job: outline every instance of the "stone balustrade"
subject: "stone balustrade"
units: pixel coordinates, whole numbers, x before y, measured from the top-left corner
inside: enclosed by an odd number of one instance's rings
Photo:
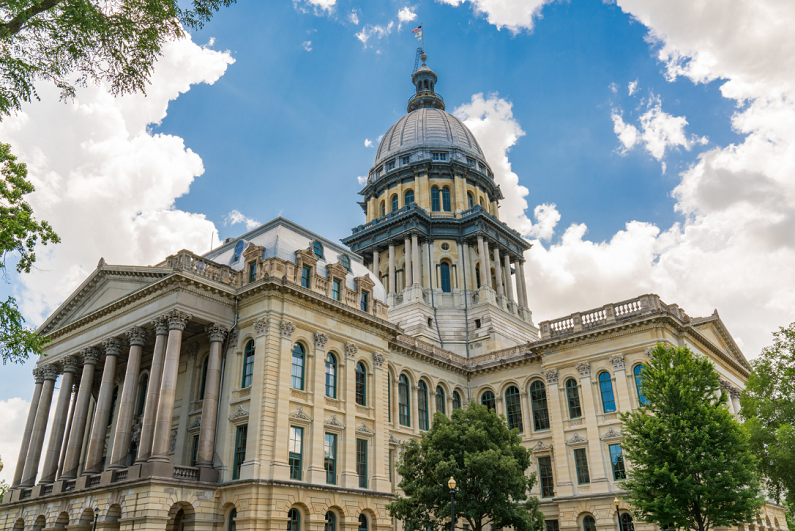
[[[187,250],[181,250],[175,255],[169,256],[164,263],[165,266],[178,270],[186,271],[207,279],[216,281],[236,287],[241,285],[242,279],[242,273],[234,270],[226,265],[219,264],[195,254]]]

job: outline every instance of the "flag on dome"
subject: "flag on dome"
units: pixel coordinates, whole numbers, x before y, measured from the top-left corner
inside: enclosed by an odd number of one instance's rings
[[[422,32],[420,32],[416,34],[416,38],[417,36],[418,40],[421,40],[422,39]]]
[[[421,25],[416,28],[417,29],[412,30],[412,33],[414,33],[422,30],[422,25]]]

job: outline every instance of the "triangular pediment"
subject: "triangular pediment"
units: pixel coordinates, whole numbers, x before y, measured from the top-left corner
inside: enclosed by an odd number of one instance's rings
[[[711,316],[704,318],[697,318],[691,323],[705,339],[724,352],[741,365],[747,369],[751,367],[739,347],[736,343],[716,311]]]

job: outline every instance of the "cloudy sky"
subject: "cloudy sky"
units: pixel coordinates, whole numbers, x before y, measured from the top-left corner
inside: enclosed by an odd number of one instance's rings
[[[448,110],[466,121],[484,148],[505,196],[500,215],[535,244],[525,257],[530,304],[537,322],[651,292],[697,316],[718,311],[749,359],[755,357],[776,328],[795,320],[795,33],[795,4],[789,0],[575,0],[424,0],[413,3],[390,0],[281,0],[265,3],[241,0],[187,40],[167,45],[146,95],[113,99],[101,86],[80,90],[75,102],[61,103],[52,87],[40,86],[40,100],[0,124],[0,135],[27,164],[38,191],[29,198],[38,216],[51,222],[64,243],[38,252],[38,271],[20,278],[12,275],[0,295],[15,294],[30,324],[39,325],[103,259],[112,264],[154,264],[181,248],[206,253],[212,243],[280,215],[333,239],[342,238],[365,219],[358,204],[359,177],[368,174],[380,136],[405,112],[416,45],[410,30],[424,23],[429,66],[437,72]],[[0,478],[10,479],[32,389],[31,364],[0,369],[0,454],[7,465]]]

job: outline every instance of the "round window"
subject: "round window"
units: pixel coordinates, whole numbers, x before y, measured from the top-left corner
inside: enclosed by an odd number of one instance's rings
[[[447,242],[441,244],[441,249],[444,251],[449,251],[450,247],[450,246]]]

